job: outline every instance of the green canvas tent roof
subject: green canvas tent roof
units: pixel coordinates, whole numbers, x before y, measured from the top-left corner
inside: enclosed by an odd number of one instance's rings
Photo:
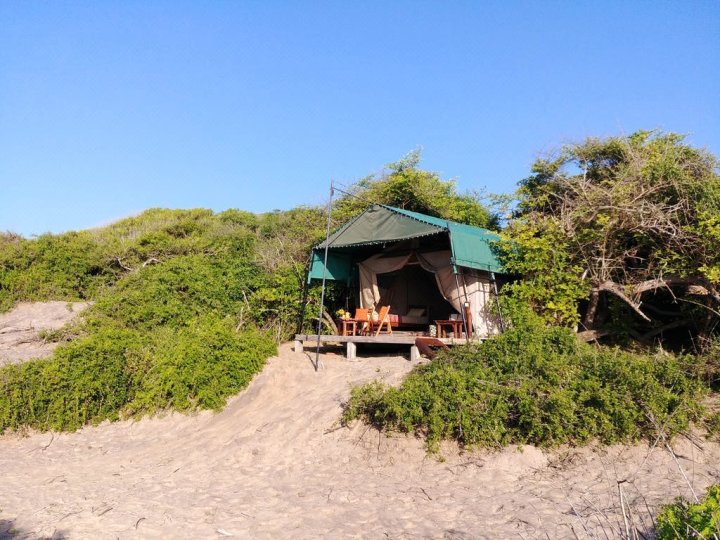
[[[459,266],[501,273],[502,267],[490,248],[490,242],[500,239],[498,235],[482,228],[458,223],[419,213],[383,205],[373,205],[358,216],[345,224],[328,237],[327,241],[320,244],[313,249],[309,279],[322,279],[323,275],[329,280],[348,280],[352,274],[355,261],[352,255],[353,248],[404,240],[439,234],[448,234],[454,263]],[[328,258],[327,271],[323,262],[326,243],[328,247]]]

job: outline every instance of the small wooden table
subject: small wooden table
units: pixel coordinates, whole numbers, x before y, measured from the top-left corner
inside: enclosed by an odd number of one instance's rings
[[[342,323],[342,336],[355,336],[357,332],[357,326],[358,320],[354,319],[339,319]]]
[[[463,320],[434,320],[437,328],[437,337],[440,338],[448,337],[448,333],[451,332],[453,333],[454,337],[461,337],[463,328]]]

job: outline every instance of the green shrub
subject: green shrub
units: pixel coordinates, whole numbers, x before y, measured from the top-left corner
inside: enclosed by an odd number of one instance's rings
[[[164,408],[184,411],[198,408],[219,410],[224,405],[227,398],[243,389],[250,381],[253,375],[261,370],[267,358],[276,353],[276,345],[267,335],[253,329],[237,334],[228,320],[220,320],[216,318],[205,318],[192,321],[186,328],[179,332],[166,328],[158,332],[152,348],[137,352],[127,365],[134,394],[123,411],[128,414],[148,413]]]
[[[18,238],[11,242],[0,242],[0,311],[10,308],[17,300],[33,300],[62,299],[70,301],[87,299],[115,278],[117,270],[105,265],[101,247],[93,240],[89,231],[68,233],[61,235],[43,235],[33,240],[29,240]]]
[[[266,359],[275,353],[275,344],[267,335],[252,329],[237,333],[229,320],[206,317],[191,321],[182,329],[162,328],[150,332],[124,329],[105,328],[59,347],[52,358],[0,368],[0,432],[30,427],[41,430],[74,430],[85,424],[171,409],[177,410],[220,409],[227,398],[241,390],[262,367]]]
[[[708,539],[717,538],[720,533],[720,484],[716,484],[709,489],[705,498],[695,505],[679,497],[673,504],[665,506],[657,518],[656,527],[656,536],[657,540],[694,539]]]
[[[127,275],[129,269],[139,270],[146,264],[186,255],[211,255],[246,260],[251,260],[256,236],[257,218],[252,214],[231,210],[218,214],[203,209],[183,210],[151,209],[137,216],[124,219],[103,228],[55,235],[45,234],[33,239],[27,239],[7,233],[0,236],[0,312],[9,309],[16,301],[73,300],[94,299]]]
[[[705,426],[707,430],[709,437],[720,437],[720,412],[715,412],[707,416],[705,420]]]
[[[121,407],[127,402],[131,389],[125,367],[126,357],[144,344],[137,334],[125,330],[107,329],[58,347],[53,358],[0,368],[0,432],[27,427],[43,430],[74,430],[89,422],[96,423],[105,419],[117,419]]]
[[[195,255],[189,255],[169,259],[161,263],[148,266],[128,276],[99,298],[96,304],[88,311],[86,318],[91,326],[119,325],[140,330],[147,330],[164,325],[175,327],[182,326],[188,321],[203,314],[232,315],[237,313],[243,300],[243,292],[250,293],[255,287],[255,279],[261,270],[245,260],[226,257]]]
[[[546,447],[564,443],[581,444],[595,438],[605,443],[631,441],[655,435],[659,427],[670,436],[685,428],[691,420],[700,419],[702,412],[699,399],[704,390],[704,385],[689,374],[692,358],[662,354],[647,356],[628,353],[616,348],[597,348],[578,342],[571,330],[559,327],[545,327],[534,316],[502,334],[479,345],[458,346],[412,371],[399,388],[383,387],[377,382],[354,389],[343,416],[344,421],[361,418],[381,428],[424,434],[431,449],[442,439],[454,439],[465,445],[498,446],[529,443]]]
[[[255,293],[265,297],[267,289],[284,279],[277,270],[261,263],[259,242],[266,244],[284,229],[279,227],[259,233],[260,217],[233,209],[216,215],[208,210],[152,210],[101,229],[40,237],[30,241],[11,234],[0,235],[0,311],[20,300],[93,299],[94,303],[74,326],[43,334],[44,339],[61,342],[49,359],[0,368],[0,432],[25,428],[73,430],[85,424],[165,410],[219,409],[229,396],[244,388],[276,349],[269,332],[256,329],[270,323],[268,313],[256,308]],[[297,302],[299,287],[289,282],[275,301],[280,311],[291,297]],[[306,250],[298,236],[292,248]],[[288,309],[277,316],[288,317]]]

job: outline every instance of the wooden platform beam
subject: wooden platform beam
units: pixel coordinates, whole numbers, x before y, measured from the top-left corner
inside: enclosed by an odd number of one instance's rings
[[[376,336],[352,336],[330,335],[321,335],[320,340],[321,344],[335,343],[336,344],[345,344],[346,348],[346,359],[351,360],[357,358],[357,344],[401,345],[407,345],[410,349],[410,361],[418,361],[421,357],[420,352],[414,342],[418,336],[415,334],[402,334],[397,332],[390,335],[385,334]],[[303,352],[305,342],[310,346],[315,346],[317,342],[317,335],[297,334],[294,339],[294,352]],[[437,338],[437,340],[449,346],[466,343],[465,338]]]
[[[321,335],[320,338],[321,343],[345,343],[349,342],[358,343],[390,344],[407,345],[414,345],[417,335],[392,333],[392,335],[366,336]],[[297,334],[294,339],[301,342],[311,342],[313,343],[317,341],[317,335]],[[448,345],[453,345],[466,343],[464,338],[442,338],[441,341]]]

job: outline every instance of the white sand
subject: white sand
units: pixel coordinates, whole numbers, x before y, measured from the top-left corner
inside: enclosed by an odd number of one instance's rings
[[[359,423],[350,429],[338,427],[341,404],[348,396],[349,384],[380,378],[396,383],[412,366],[404,358],[365,358],[350,363],[338,355],[323,355],[324,369],[315,374],[307,355],[295,353],[283,345],[280,356],[273,359],[247,390],[232,400],[221,414],[204,413],[191,417],[177,415],[87,428],[75,434],[37,434],[24,438],[0,436],[0,537],[12,526],[20,538],[295,538],[457,538],[557,538],[618,537],[622,520],[618,505],[617,479],[628,479],[622,486],[634,509],[651,526],[641,493],[650,506],[690,493],[670,453],[659,448],[649,453],[649,446],[615,447],[600,451],[567,449],[546,453],[532,447],[465,453],[448,444],[443,450],[445,461],[426,455],[422,441],[406,436],[385,437]],[[672,443],[689,478],[699,491],[720,479],[720,445],[701,441],[703,451],[681,438]]]
[[[18,363],[34,358],[42,358],[50,355],[58,343],[46,342],[39,336],[39,332],[46,330],[57,330],[73,320],[80,313],[90,305],[86,302],[71,302],[54,301],[50,302],[20,303],[7,313],[0,313],[0,366],[11,363]]]

